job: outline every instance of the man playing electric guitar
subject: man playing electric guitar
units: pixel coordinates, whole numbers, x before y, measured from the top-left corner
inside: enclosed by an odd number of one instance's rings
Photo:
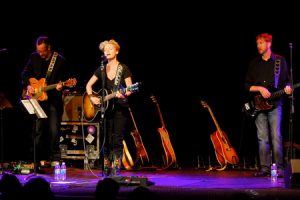
[[[37,92],[31,84],[31,80],[43,80],[49,85],[55,84],[55,87],[47,92],[47,99],[39,103],[47,115],[48,119],[37,119],[34,123],[35,126],[33,135],[35,139],[36,145],[37,160],[51,160],[55,161],[60,160],[59,141],[60,123],[62,119],[63,109],[62,91],[63,87],[63,81],[70,77],[69,72],[72,70],[68,70],[65,58],[57,52],[53,51],[49,38],[46,36],[42,36],[36,39],[36,51],[31,54],[25,67],[22,72],[21,76],[24,90],[26,90],[31,96]]]

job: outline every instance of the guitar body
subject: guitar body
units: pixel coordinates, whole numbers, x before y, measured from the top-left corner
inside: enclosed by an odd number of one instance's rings
[[[96,105],[91,101],[89,96],[88,96],[86,92],[85,92],[83,96],[83,116],[85,119],[85,120],[89,122],[94,121],[94,120],[101,108],[101,105]],[[93,91],[93,96],[100,97],[99,94],[103,93],[101,89],[100,91],[96,93],[96,92]],[[108,101],[106,101],[104,106],[105,110],[107,109],[108,105]],[[108,93],[106,89],[105,91],[105,95],[109,94]]]
[[[134,163],[132,159],[131,155],[129,151],[126,143],[124,139],[123,141],[123,150],[122,163],[125,169],[128,170],[132,170],[132,168],[134,165]]]
[[[34,78],[30,78],[29,80],[29,84],[34,88],[35,92],[36,93],[32,94],[28,92],[26,92],[25,97],[23,96],[25,99],[29,99],[33,98],[38,100],[39,101],[44,101],[48,99],[47,93],[42,89],[47,86],[45,78],[40,78],[42,79],[38,80]]]
[[[146,150],[143,144],[141,136],[137,130],[133,130],[131,133],[132,138],[133,137],[136,147],[137,155],[137,159],[140,158],[142,163],[143,164],[148,163],[150,162],[147,151]]]
[[[35,99],[39,101],[46,101],[48,98],[47,91],[53,89],[55,89],[58,84],[47,85],[46,83],[46,79],[44,78],[40,78],[42,79],[38,80],[35,78],[29,78],[28,81],[30,86],[33,87],[34,91],[34,93],[32,94],[28,92],[28,91],[24,89],[22,93],[22,98],[25,99]],[[69,79],[66,81],[60,83],[64,86],[66,86],[71,87],[76,85],[77,84],[77,80],[75,79]]]
[[[269,110],[273,108],[273,105],[269,104],[269,102],[260,95],[256,95],[254,98],[254,102],[256,109],[261,110]]]
[[[176,158],[175,153],[170,140],[169,135],[167,131],[164,127],[160,127],[162,128],[158,128],[158,131],[160,135],[162,141],[162,145],[165,153],[166,165],[166,167],[172,166],[171,165],[176,163]]]
[[[215,154],[218,162],[221,166],[225,166],[226,165],[226,161],[224,157],[225,157],[222,151],[222,145],[219,140],[217,135],[217,131],[213,133],[210,136],[210,138],[213,144],[215,150]]]
[[[235,150],[230,144],[227,136],[225,132],[221,131],[216,131],[212,134],[211,135],[211,139],[213,143],[215,150],[217,158],[217,159],[222,166],[226,164],[227,162],[231,164],[237,164],[239,161],[239,159]]]

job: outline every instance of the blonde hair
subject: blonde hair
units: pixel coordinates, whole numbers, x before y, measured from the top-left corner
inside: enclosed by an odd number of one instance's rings
[[[110,41],[106,40],[100,43],[99,48],[103,53],[104,51],[104,49],[107,44],[112,44],[116,49],[118,52],[120,49],[120,45],[113,39],[109,40]]]

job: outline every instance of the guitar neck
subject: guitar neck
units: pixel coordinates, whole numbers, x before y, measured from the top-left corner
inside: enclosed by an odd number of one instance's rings
[[[49,85],[43,88],[44,93],[45,92],[49,90],[55,89],[58,84],[53,84]]]
[[[271,97],[268,99],[272,99],[280,96],[284,94],[285,93],[284,89],[280,89],[282,90],[279,90],[271,94]],[[293,86],[294,89],[300,87],[300,83],[298,83],[294,85]]]
[[[134,118],[131,108],[129,106],[129,110],[132,120],[134,126],[136,131],[139,132]]]
[[[223,132],[222,131],[213,113],[210,107],[208,107],[209,112],[213,120],[216,127],[219,132]]]
[[[105,96],[104,98],[104,102],[109,100],[115,97],[117,93],[118,92],[112,92],[112,93]],[[120,89],[119,92],[123,94],[124,94],[131,89],[129,88],[131,87],[127,87],[123,89]]]
[[[156,105],[159,115],[161,124],[164,129],[165,127],[165,125],[161,111],[159,106],[157,102]]]
[[[48,85],[43,88],[43,92],[44,90],[45,92],[49,90],[55,89],[58,84],[57,82],[56,84],[54,84]],[[66,82],[62,82],[63,87],[64,86]]]

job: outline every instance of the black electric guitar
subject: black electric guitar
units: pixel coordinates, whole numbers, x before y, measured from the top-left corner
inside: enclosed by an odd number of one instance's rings
[[[93,90],[92,94],[93,96],[98,97],[100,98],[100,102],[104,104],[103,107],[104,105],[105,111],[109,106],[109,100],[115,97],[118,91],[123,94],[124,94],[128,91],[133,92],[135,92],[139,90],[140,81],[136,83],[131,85],[125,88],[120,87],[117,92],[111,92],[107,90],[104,91],[105,94],[104,99],[102,99],[101,94],[102,94],[102,90],[95,92]],[[83,98],[83,115],[85,119],[85,120],[90,122],[94,120],[101,108],[101,105],[94,105],[90,99],[90,98],[85,91]]]
[[[284,89],[282,89],[271,93],[270,97],[266,99],[261,95],[255,95],[253,99],[250,101],[245,103],[243,109],[248,115],[254,117],[261,111],[268,110],[272,109],[274,105],[272,103],[273,100],[281,96],[286,93],[285,92]],[[300,83],[298,83],[292,86],[293,89],[300,87]]]

